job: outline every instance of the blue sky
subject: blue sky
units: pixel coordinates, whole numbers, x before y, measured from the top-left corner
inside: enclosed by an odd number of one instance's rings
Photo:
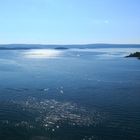
[[[74,44],[105,43],[140,43],[140,0],[0,0],[0,43],[3,44],[15,43],[52,44]]]

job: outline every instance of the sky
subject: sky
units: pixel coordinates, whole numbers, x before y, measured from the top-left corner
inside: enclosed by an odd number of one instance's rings
[[[0,44],[62,44],[80,44],[103,43],[114,43],[121,44],[119,43],[134,44],[140,44],[140,0],[0,0]]]

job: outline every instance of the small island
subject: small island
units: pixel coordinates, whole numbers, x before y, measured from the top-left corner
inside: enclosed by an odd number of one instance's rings
[[[61,50],[65,50],[69,48],[63,47],[57,47],[53,49]]]
[[[140,52],[134,52],[136,53],[132,53],[129,55],[125,57],[135,57],[139,59],[140,59]]]

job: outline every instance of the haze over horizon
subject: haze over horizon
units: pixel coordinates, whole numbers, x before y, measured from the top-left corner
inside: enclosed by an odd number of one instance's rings
[[[139,29],[140,21],[140,0],[116,0],[118,1],[110,0],[75,0],[68,1],[66,0],[38,0],[26,0],[22,1],[12,0],[5,0],[0,2],[0,19],[1,23],[0,30],[0,44],[94,44],[98,43],[111,44],[140,44],[140,27]]]

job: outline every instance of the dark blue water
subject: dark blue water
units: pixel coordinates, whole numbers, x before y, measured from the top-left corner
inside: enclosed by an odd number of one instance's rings
[[[123,57],[132,52],[139,51],[139,48],[133,49],[126,48],[112,49],[105,48],[103,49],[81,49],[55,50],[1,50],[0,53],[0,139],[7,140],[75,140],[136,140],[140,139],[140,132],[139,134],[140,126],[140,60],[133,58],[127,58]]]

